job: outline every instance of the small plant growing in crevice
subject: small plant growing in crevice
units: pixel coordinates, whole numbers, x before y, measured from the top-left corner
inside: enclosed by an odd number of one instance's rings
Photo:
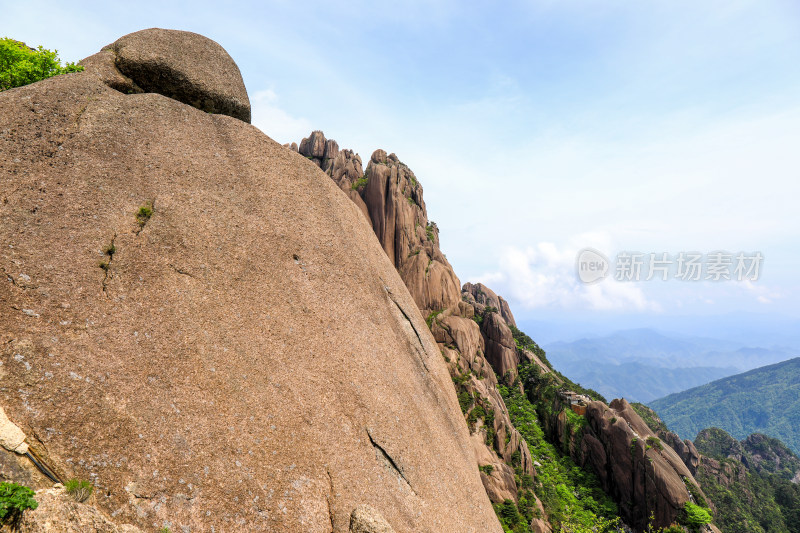
[[[90,481],[75,479],[71,479],[65,483],[65,492],[77,502],[86,502],[92,494],[94,488]]]
[[[15,524],[20,518],[23,512],[29,509],[33,510],[37,508],[39,504],[34,500],[35,493],[33,490],[25,486],[9,482],[0,483],[0,524]]]
[[[443,310],[434,311],[430,313],[426,319],[426,323],[429,329],[431,328],[437,316],[443,312],[445,310],[441,309]]]
[[[138,229],[137,234],[141,231],[153,215],[153,203],[148,201],[145,205],[140,206],[136,214],[136,220],[139,226],[139,231]]]
[[[351,187],[352,190],[356,190],[367,185],[368,181],[368,177],[365,173],[364,175],[353,183]]]
[[[486,465],[479,466],[479,470],[487,475],[491,475],[494,469],[494,465],[488,464]]]
[[[110,264],[117,249],[114,242],[116,235],[113,236],[110,243],[103,250],[103,252],[106,257],[106,259],[101,260],[98,265],[101,269],[107,272],[110,268]]]
[[[110,243],[105,247],[104,246],[103,251],[105,258],[99,262],[98,266],[105,272],[105,275],[102,284],[102,289],[105,294],[106,292],[108,283],[111,277],[110,267],[115,253],[116,253],[117,249],[115,245],[116,234],[114,234],[111,239]]]
[[[427,239],[433,242],[435,242],[435,223],[433,222],[429,222],[426,227],[426,233]]]

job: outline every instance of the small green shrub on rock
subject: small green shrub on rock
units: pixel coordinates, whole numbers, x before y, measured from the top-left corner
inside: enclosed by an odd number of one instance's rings
[[[702,507],[691,502],[686,502],[683,511],[680,522],[694,531],[698,531],[701,526],[711,523],[712,519],[709,509]]]
[[[366,186],[368,182],[368,179],[365,173],[362,178],[360,178],[353,183],[351,187],[352,190],[356,190],[358,189]]]
[[[94,486],[88,481],[76,479],[71,479],[65,483],[65,490],[76,502],[85,502],[91,496]]]
[[[138,210],[136,214],[136,219],[140,227],[144,227],[149,220],[152,216],[153,212],[153,206],[151,202],[149,202],[146,204],[141,206]]]
[[[34,500],[35,493],[32,489],[15,483],[4,482],[0,484],[0,524],[13,522],[19,518],[24,511],[29,509],[33,510],[37,508],[39,504]]]

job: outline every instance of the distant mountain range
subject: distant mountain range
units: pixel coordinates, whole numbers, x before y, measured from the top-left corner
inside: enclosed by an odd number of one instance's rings
[[[784,347],[750,347],[734,341],[702,337],[684,337],[662,333],[651,329],[634,329],[615,333],[611,335],[585,338],[571,342],[555,342],[543,346],[552,364],[572,380],[598,391],[609,399],[619,397],[646,403],[655,399],[745,371],[786,360],[799,355],[796,350]]]
[[[781,440],[797,454],[800,449],[800,357],[722,379],[656,400],[649,403],[672,430],[684,438],[693,439],[703,429],[713,427],[721,428],[737,439],[743,439],[753,433],[762,433]]]

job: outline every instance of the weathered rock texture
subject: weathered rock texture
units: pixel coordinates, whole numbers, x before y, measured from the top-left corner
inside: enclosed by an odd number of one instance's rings
[[[396,532],[501,531],[482,486],[473,451],[445,361],[406,287],[363,216],[316,166],[237,119],[202,111],[161,94],[124,94],[111,88],[90,67],[84,72],[57,77],[0,94],[0,347],[0,403],[11,421],[39,443],[45,461],[63,475],[95,481],[97,509],[121,522],[152,530],[169,522],[173,531],[182,530],[348,532],[354,508],[369,504]],[[374,163],[387,187],[399,187],[400,163]]]
[[[350,533],[394,533],[393,529],[380,514],[372,507],[366,505],[362,505],[355,508],[351,514]]]
[[[249,123],[251,116],[249,99],[238,67],[225,50],[217,43],[203,36],[191,32],[153,28],[128,34],[106,47],[98,54],[81,62],[88,68],[96,67],[96,71],[109,86],[123,92],[149,92],[161,94],[210,113],[225,114]]]
[[[412,171],[393,154],[388,154],[383,150],[375,150],[363,172],[361,158],[351,150],[340,150],[337,141],[326,139],[322,131],[313,131],[309,137],[302,140],[298,149],[300,154],[312,161],[330,176],[368,218],[379,241],[425,316],[433,312],[441,311],[457,304],[460,299],[460,282],[439,246],[438,227],[428,219],[421,186]]]
[[[487,306],[495,309],[509,325],[517,326],[509,305],[506,300],[499,296],[493,291],[481,283],[473,284],[468,282],[463,285],[462,292],[463,299],[474,306],[482,313]]]
[[[431,329],[450,368],[459,395],[466,394],[471,399],[465,409],[465,416],[469,420],[473,410],[479,406],[490,415],[471,424],[472,441],[476,457],[480,466],[492,465],[492,474],[481,473],[481,478],[491,500],[496,503],[509,499],[518,500],[518,493],[512,461],[516,452],[523,473],[533,476],[535,472],[530,452],[522,437],[511,422],[504,402],[497,388],[498,382],[494,371],[484,355],[485,340],[478,325],[471,319],[473,308],[462,302],[437,316],[431,323]]]
[[[524,474],[536,475],[528,447],[519,433],[512,425],[504,402],[498,391],[496,373],[508,367],[514,374],[519,360],[507,321],[514,322],[508,304],[484,285],[477,285],[485,294],[479,304],[460,293],[458,278],[439,247],[438,227],[429,222],[420,184],[411,170],[394,155],[378,149],[374,152],[363,175],[360,157],[349,150],[340,150],[337,142],[326,138],[321,131],[314,131],[297,146],[294,142],[283,146],[299,153],[323,169],[351,199],[370,222],[378,239],[428,321],[430,328],[449,367],[458,392],[471,398],[463,413],[470,422],[471,440],[479,466],[492,466],[492,473],[481,472],[481,479],[490,499],[497,503],[508,499],[517,500],[520,495],[511,458],[519,456],[518,466]],[[477,308],[482,314],[492,302],[499,311],[505,308],[505,316],[496,313],[484,330],[473,319]],[[536,522],[540,531],[550,530],[548,524],[540,520]],[[478,407],[488,414],[484,417],[472,416]],[[506,363],[495,366],[489,356]]]
[[[621,515],[627,524],[641,531],[647,528],[652,514],[654,527],[665,527],[675,522],[685,503],[691,499],[686,482],[697,485],[691,473],[676,452],[660,440],[625,400],[615,400],[609,405],[596,401],[589,403],[586,414],[588,424],[582,436],[581,448],[574,453],[588,467],[596,473],[605,491],[612,495],[619,505]]]
[[[504,377],[508,374],[516,374],[519,358],[512,333],[504,319],[497,312],[489,312],[484,314],[481,330],[486,342],[486,357],[498,376]]]
[[[370,220],[369,211],[360,194],[363,190],[363,183],[367,182],[364,176],[361,158],[351,150],[340,150],[338,144],[335,140],[326,140],[322,131],[313,131],[309,137],[302,140],[299,147],[294,143],[286,146],[302,155],[313,162],[329,175],[342,190],[358,207],[367,219]]]
[[[671,447],[678,455],[682,460],[693,476],[697,474],[697,470],[700,464],[701,456],[697,450],[693,442],[689,440],[681,440],[679,436],[673,432],[667,432],[663,434],[657,433],[663,442]]]

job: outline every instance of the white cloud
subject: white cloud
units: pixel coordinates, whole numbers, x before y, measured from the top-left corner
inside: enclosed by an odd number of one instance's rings
[[[755,296],[755,298],[759,303],[766,304],[774,303],[774,300],[783,298],[783,294],[769,287],[760,284],[756,284],[751,281],[746,281],[737,284]]]
[[[569,309],[648,311],[661,311],[660,305],[647,299],[640,287],[632,283],[618,282],[610,278],[595,284],[586,285],[576,277],[575,262],[579,250],[588,246],[596,247],[601,250],[609,250],[611,246],[609,236],[599,233],[579,235],[562,246],[549,242],[541,242],[525,248],[508,247],[498,257],[498,270],[473,279],[490,285],[495,290],[527,309],[544,308]]]
[[[267,135],[279,143],[297,142],[310,133],[314,128],[311,122],[305,118],[292,116],[278,106],[278,96],[272,89],[256,91],[250,98],[252,110],[252,124],[260,129]]]

